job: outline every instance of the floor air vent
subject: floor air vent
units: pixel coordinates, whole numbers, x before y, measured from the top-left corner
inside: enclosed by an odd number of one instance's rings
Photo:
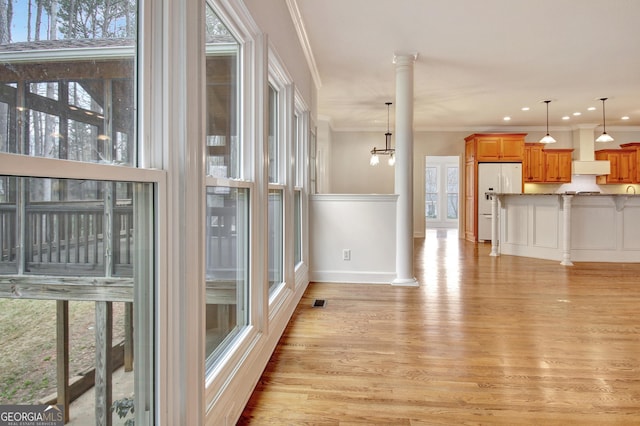
[[[322,307],[322,308],[326,306],[326,300],[322,299],[315,299],[312,305],[312,307]]]

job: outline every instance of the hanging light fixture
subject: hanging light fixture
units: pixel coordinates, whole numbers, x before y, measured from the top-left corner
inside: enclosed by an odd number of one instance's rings
[[[385,149],[378,149],[374,147],[371,151],[370,165],[374,166],[379,164],[379,155],[390,155],[388,163],[392,167],[395,163],[395,149],[391,148],[391,138],[392,134],[389,129],[389,113],[391,102],[386,102],[387,107],[388,111],[387,130],[385,134]]]
[[[548,118],[549,104],[552,100],[545,100],[546,106],[546,135],[539,141],[542,143],[548,144],[552,143],[556,143],[556,140],[552,137],[550,136],[549,131],[549,120]]]
[[[611,142],[615,140],[606,132],[605,111],[605,101],[609,98],[599,98],[602,102],[603,106],[602,108],[603,112],[603,133],[594,141],[599,142]]]

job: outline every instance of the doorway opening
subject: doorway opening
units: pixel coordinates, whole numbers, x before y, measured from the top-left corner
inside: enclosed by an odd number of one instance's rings
[[[458,229],[459,223],[459,203],[460,177],[459,156],[425,156],[425,229]]]

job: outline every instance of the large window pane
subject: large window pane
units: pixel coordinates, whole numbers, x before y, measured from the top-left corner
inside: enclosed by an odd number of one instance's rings
[[[244,189],[221,187],[208,187],[207,192],[206,235],[206,354],[209,364],[216,359],[229,342],[248,322],[248,285],[249,269],[248,265],[249,229],[249,191]]]
[[[154,323],[154,197],[157,187],[151,183],[36,178],[30,177],[0,177],[0,294],[1,312],[22,312],[19,316],[2,317],[3,326],[12,320],[17,327],[30,324],[29,331],[37,330],[53,347],[28,346],[13,341],[7,345],[15,358],[22,349],[38,355],[27,374],[39,374],[48,385],[37,389],[48,395],[56,388],[56,354],[63,350],[42,326],[47,325],[69,333],[71,353],[64,353],[69,358],[85,357],[76,348],[93,346],[88,367],[70,374],[95,378],[95,405],[81,412],[72,406],[70,417],[79,424],[111,424],[111,403],[135,404],[135,422],[142,425],[145,418],[153,422]],[[137,0],[18,1],[7,1],[0,16],[0,131],[0,151],[29,156],[97,163],[136,166],[137,86],[135,79],[138,17]],[[106,361],[124,359],[128,377],[123,388],[111,382],[112,372]],[[34,393],[22,396],[3,389],[0,393],[0,403],[33,403],[45,397]],[[55,173],[83,176],[85,171],[94,172],[96,167],[78,167],[67,163]],[[80,346],[76,346],[72,329],[79,326],[82,331]],[[24,389],[32,380],[25,374],[14,384]],[[14,378],[0,377],[0,383],[15,383]],[[68,312],[69,327],[56,319],[65,317]],[[132,372],[134,351],[136,374]]]
[[[94,401],[137,401],[152,401],[150,383],[134,386],[134,354],[136,370],[153,372],[153,349],[152,324],[136,322],[135,318],[151,317],[154,292],[153,277],[147,272],[153,269],[153,194],[153,185],[144,183],[9,177],[0,175],[0,307],[4,348],[0,352],[0,364],[8,367],[0,370],[0,404],[35,404],[57,390],[56,365],[61,350],[72,376],[96,375],[96,385],[92,391],[102,396]],[[70,407],[71,417],[83,424],[98,422],[100,412],[112,417],[111,406],[101,406],[97,403]],[[69,335],[70,344],[66,349],[56,344],[56,327]],[[101,368],[107,356],[113,359],[117,373]],[[113,381],[110,389],[99,384],[112,380],[111,374],[121,375],[122,380]],[[141,418],[148,415],[150,407],[141,411]],[[133,392],[148,386],[144,395]],[[69,322],[60,321],[61,315],[68,315]],[[83,393],[72,389],[71,394]]]
[[[302,196],[300,190],[296,190],[294,194],[294,257],[295,265],[299,264],[302,260]]]
[[[0,14],[0,26],[12,31],[0,31],[0,52],[3,58],[0,67],[0,151],[49,158],[71,159],[79,161],[135,165],[135,124],[136,112],[134,83],[137,21],[137,5],[135,0],[123,0],[115,3],[105,0],[72,2],[29,2],[15,3],[13,10],[21,12]]]
[[[233,178],[242,178],[242,151],[238,131],[238,43],[208,5],[206,11],[206,82],[207,86],[206,97],[206,149],[207,155],[206,172],[208,176]]]
[[[271,294],[279,284],[283,282],[283,191],[278,189],[269,190],[268,211],[268,270],[269,290]]]
[[[16,274],[18,270],[17,262],[18,248],[18,239],[19,235],[17,223],[16,195],[17,177],[0,177],[0,273]]]
[[[269,130],[268,139],[268,175],[269,183],[278,183],[280,179],[279,153],[280,149],[280,136],[278,105],[278,92],[271,86],[269,86],[269,119],[268,126]]]
[[[447,219],[458,219],[458,198],[459,176],[459,169],[456,165],[455,167],[447,167]]]
[[[430,219],[434,219],[438,218],[438,171],[438,167],[426,167],[425,174],[425,210],[426,218]]]
[[[0,180],[0,241],[2,252],[0,259],[0,272],[9,273],[17,272],[16,260],[18,251],[22,260],[21,270],[26,274],[68,276],[133,277],[133,259],[135,247],[134,230],[134,184],[130,182],[112,182],[85,180],[30,178],[21,178],[2,176]]]

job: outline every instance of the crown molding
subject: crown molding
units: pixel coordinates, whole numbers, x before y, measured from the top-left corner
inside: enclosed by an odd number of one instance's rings
[[[322,85],[319,73],[309,40],[305,26],[296,0],[285,0],[288,8],[295,28],[310,71],[317,90],[319,90]]]

